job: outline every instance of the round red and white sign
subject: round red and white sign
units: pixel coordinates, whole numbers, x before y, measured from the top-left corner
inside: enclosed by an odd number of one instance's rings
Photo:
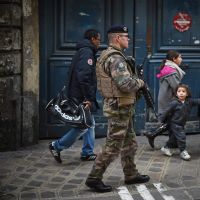
[[[182,32],[186,31],[190,28],[192,23],[192,19],[189,14],[185,13],[180,13],[182,12],[178,13],[175,17],[174,15],[173,23],[174,27],[179,31]]]

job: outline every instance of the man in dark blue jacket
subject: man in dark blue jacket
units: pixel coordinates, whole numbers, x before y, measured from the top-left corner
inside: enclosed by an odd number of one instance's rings
[[[84,38],[81,42],[77,43],[77,52],[73,58],[71,67],[72,67],[71,79],[69,82],[68,92],[68,96],[76,99],[80,103],[84,102],[85,106],[90,108],[92,113],[96,112],[97,108],[98,108],[98,104],[96,100],[96,90],[97,88],[95,67],[96,63],[96,54],[98,50],[100,43],[100,34],[97,30],[93,29],[89,29],[84,33]],[[60,152],[64,149],[68,148],[73,145],[76,140],[82,136],[83,136],[83,144],[81,156],[81,160],[89,161],[91,160],[95,160],[96,156],[94,153],[94,144],[95,136],[94,129],[95,125],[94,116],[93,116],[93,127],[87,129],[73,128],[68,131],[63,137],[55,141],[49,143],[49,149],[51,153],[57,162],[61,163],[62,161],[60,156]]]

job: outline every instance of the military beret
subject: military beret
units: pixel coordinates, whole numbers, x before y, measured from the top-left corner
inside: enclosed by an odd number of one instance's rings
[[[122,25],[114,25],[116,26],[111,26],[107,32],[108,33],[128,33],[128,28],[126,26]]]

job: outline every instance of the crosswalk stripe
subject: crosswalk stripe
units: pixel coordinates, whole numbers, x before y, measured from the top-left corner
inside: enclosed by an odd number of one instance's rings
[[[140,185],[136,186],[137,190],[143,198],[145,200],[156,200],[154,198],[148,190],[146,186],[144,185]]]
[[[153,183],[154,187],[156,187],[157,190],[161,193],[168,190],[167,189],[164,185],[161,184],[163,183]]]
[[[163,183],[153,183],[153,184],[158,191],[160,193],[164,200],[175,200],[173,196],[169,196],[162,193],[165,191],[167,191],[167,187],[166,189],[162,184]]]
[[[120,190],[118,192],[118,193],[122,200],[135,200],[133,198],[126,187],[124,186],[122,186],[116,189]]]
[[[146,186],[147,185],[140,184],[142,185],[135,185],[136,188],[141,197],[145,200],[155,200]],[[164,200],[174,200],[176,199],[172,196],[170,196],[163,193],[168,190],[167,189],[164,185],[161,184],[163,183],[152,183],[153,185],[157,190]],[[123,186],[116,188],[118,189],[118,193],[121,199],[124,200],[134,200],[130,193],[129,192],[127,188],[128,187]]]

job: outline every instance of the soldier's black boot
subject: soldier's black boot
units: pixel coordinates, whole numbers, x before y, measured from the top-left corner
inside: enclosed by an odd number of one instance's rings
[[[85,181],[86,186],[87,186],[97,192],[101,192],[101,193],[105,192],[109,192],[112,191],[112,187],[109,185],[105,185],[102,181],[102,180],[94,178],[87,178],[86,183]]]
[[[166,124],[162,124],[161,126],[157,128],[154,132],[149,132],[145,133],[146,138],[147,137],[149,144],[153,149],[154,147],[154,142],[155,138],[159,135],[162,135],[164,131],[165,132],[167,129],[167,125]]]

